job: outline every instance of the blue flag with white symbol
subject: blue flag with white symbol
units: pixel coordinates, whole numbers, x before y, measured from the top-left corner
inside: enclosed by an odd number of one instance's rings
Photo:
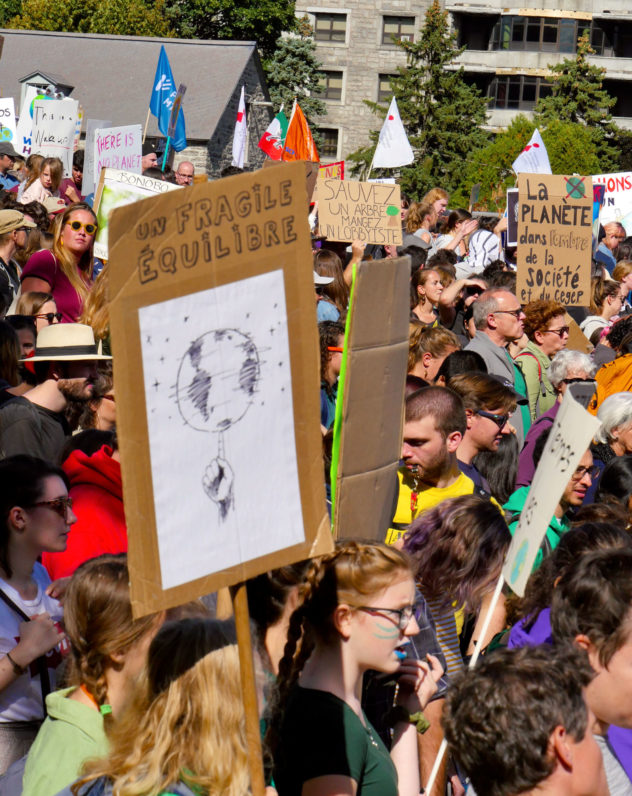
[[[149,107],[152,114],[157,117],[159,130],[166,136],[168,135],[169,120],[173,104],[177,94],[177,88],[175,84],[167,55],[163,44],[161,49],[153,85]],[[177,120],[175,134],[170,143],[174,151],[180,151],[187,146],[184,114],[181,108]]]

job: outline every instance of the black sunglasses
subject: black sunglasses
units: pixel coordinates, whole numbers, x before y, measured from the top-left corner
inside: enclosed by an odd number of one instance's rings
[[[501,431],[507,423],[509,419],[509,415],[505,415],[497,414],[489,412],[483,410],[479,410],[475,413],[490,420],[494,422],[498,427]]]
[[[33,317],[46,319],[47,323],[51,326],[53,324],[55,319],[57,319],[57,322],[60,323],[62,318],[62,313],[58,312],[54,313],[50,312],[51,313],[42,313],[34,315]]]

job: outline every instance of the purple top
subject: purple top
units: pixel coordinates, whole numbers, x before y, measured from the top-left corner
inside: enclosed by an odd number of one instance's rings
[[[508,643],[508,648],[518,648],[529,645],[535,645],[543,643],[553,643],[552,629],[550,622],[550,608],[547,607],[541,611],[529,632],[524,629],[524,619],[520,620],[510,631]],[[632,782],[632,730],[610,725],[608,732],[608,738],[615,752],[616,756]]]
[[[535,473],[535,466],[533,460],[533,454],[536,443],[541,434],[552,426],[556,415],[561,404],[556,401],[554,405],[535,420],[527,434],[523,448],[520,454],[518,472],[516,482],[516,488],[524,486],[530,486]]]
[[[68,278],[63,272],[54,254],[49,250],[42,249],[31,256],[24,267],[21,276],[22,283],[28,276],[44,280],[50,285],[50,291],[54,298],[57,306],[57,310],[62,313],[62,322],[77,322],[82,311],[83,305],[83,300],[78,294]]]

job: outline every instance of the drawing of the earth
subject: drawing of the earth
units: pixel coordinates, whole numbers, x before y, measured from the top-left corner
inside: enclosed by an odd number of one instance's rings
[[[234,329],[216,329],[203,334],[191,343],[184,355],[179,366],[177,382],[177,397],[180,413],[187,424],[200,431],[211,432],[225,431],[241,419],[251,403],[260,377],[260,366],[257,348],[249,336]]]

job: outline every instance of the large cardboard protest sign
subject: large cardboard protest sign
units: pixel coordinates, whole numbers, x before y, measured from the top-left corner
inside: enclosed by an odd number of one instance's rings
[[[110,219],[110,310],[126,517],[128,529],[132,603],[136,615],[177,604],[273,568],[330,550],[332,541],[323,485],[322,442],[319,425],[319,363],[309,229],[305,214],[305,168],[298,163],[174,191],[115,210]]]
[[[517,262],[518,269],[517,294],[522,305],[538,299],[554,300],[566,306],[587,306],[590,300],[590,277],[592,250],[593,191],[591,177],[521,174],[518,181],[519,199]]]
[[[564,490],[595,434],[601,426],[601,422],[587,412],[573,396],[570,389],[566,392],[550,433],[537,469],[509,549],[505,561],[503,572],[506,581],[515,593],[522,596],[545,533]]]
[[[358,537],[383,542],[391,520],[395,495],[398,486],[397,469],[401,452],[404,394],[409,346],[408,323],[410,268],[409,257],[389,260],[387,269],[382,261],[360,263],[357,270],[351,313],[348,323],[345,381],[338,389],[343,401],[339,460],[336,480],[334,529],[336,537]]]
[[[103,130],[112,126],[111,121],[107,120],[88,119],[86,125],[83,178],[82,185],[82,192],[84,196],[88,196],[94,192],[97,184],[98,178],[95,181],[95,135],[97,130]]]
[[[402,243],[402,233],[400,217],[400,206],[401,196],[399,186],[375,183],[330,179],[319,179],[317,184],[319,208],[319,232],[329,240],[350,242],[357,240],[370,244],[389,245],[397,245]]]
[[[622,223],[625,228],[632,227],[632,172],[619,172],[592,176],[593,184],[604,186],[605,192],[599,215],[600,224],[605,224],[616,221]]]
[[[108,260],[108,245],[109,217],[112,210],[158,194],[180,189],[178,185],[138,174],[109,168],[102,170],[93,205],[97,216],[98,224],[98,230],[94,246],[94,255],[100,258]]]
[[[0,143],[9,143],[15,148],[17,138],[14,100],[11,96],[6,98],[0,98]]]
[[[142,125],[129,125],[120,127],[110,127],[95,130],[93,154],[93,173],[95,184],[97,183],[102,169],[107,168],[112,168],[131,173],[141,174],[142,168]]]
[[[35,100],[33,104],[33,151],[47,157],[57,157],[61,159],[66,176],[71,174],[75,132],[78,115],[78,102],[67,98],[62,100]]]

